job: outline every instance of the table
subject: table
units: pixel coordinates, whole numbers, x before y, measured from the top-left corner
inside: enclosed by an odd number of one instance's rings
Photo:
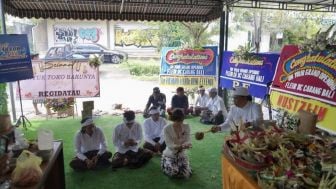
[[[222,158],[222,179],[223,189],[260,189],[256,181],[252,179],[248,173],[235,165],[231,158],[227,157],[227,155],[223,153]]]
[[[41,164],[41,168],[43,173],[41,180],[36,185],[28,187],[19,187],[11,186],[11,189],[65,189],[65,181],[64,166],[63,149],[63,145],[62,141],[54,141],[53,146],[53,151],[51,156],[48,161]],[[8,178],[11,175],[7,175]]]

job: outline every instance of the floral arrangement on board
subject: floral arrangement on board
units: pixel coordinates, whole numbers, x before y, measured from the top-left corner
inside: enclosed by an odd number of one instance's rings
[[[332,24],[327,30],[323,32],[321,32],[321,30],[318,31],[312,39],[307,39],[301,46],[300,44],[300,49],[303,51],[309,51],[307,52],[316,51],[322,51],[326,50],[332,52],[332,53],[336,53],[336,48],[334,47],[332,47],[336,45],[336,30],[333,31],[333,29],[336,24]]]
[[[6,92],[6,83],[0,83],[0,115],[3,115],[8,114],[7,100],[8,96]]]
[[[91,54],[89,57],[89,64],[90,66],[95,68],[99,67],[102,63],[102,60],[103,56],[99,56],[98,54]]]
[[[276,109],[277,114],[275,116],[276,124],[280,126],[281,128],[285,128],[287,130],[296,131],[299,125],[299,118],[296,114],[292,114],[287,111],[280,109]]]
[[[52,110],[56,112],[59,111],[63,111],[68,110],[68,109],[73,107],[74,103],[74,98],[72,97],[68,97],[70,98],[65,98],[51,99],[47,99],[47,103],[46,106],[51,108]]]
[[[251,43],[247,43],[245,46],[239,45],[237,50],[234,51],[233,56],[234,59],[243,60],[249,62],[255,61],[259,61],[264,60],[259,56],[254,54],[253,51],[256,49],[252,47]]]

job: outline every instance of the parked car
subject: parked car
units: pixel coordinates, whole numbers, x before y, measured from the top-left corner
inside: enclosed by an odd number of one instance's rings
[[[127,60],[128,56],[128,54],[124,52],[116,50],[110,50],[103,46],[99,44],[79,44],[74,46],[73,45],[72,51],[75,55],[76,54],[82,55],[87,58],[92,54],[93,54],[103,55],[103,62],[105,63],[109,63],[118,64],[122,62]]]
[[[49,48],[49,49],[46,54],[44,58],[44,59],[49,60],[65,60],[82,59],[87,59],[85,56],[72,52],[71,47],[68,45],[64,45],[62,46],[57,46]]]
[[[118,64],[122,62],[123,61],[127,60],[128,56],[127,53],[121,51],[115,50],[110,50],[103,46],[98,44],[80,44],[75,46],[67,45],[51,47],[48,51],[45,57],[45,59],[50,60],[54,60],[63,59],[67,60],[72,59],[88,59],[91,54],[95,54],[102,55],[102,59],[104,63],[109,63]]]

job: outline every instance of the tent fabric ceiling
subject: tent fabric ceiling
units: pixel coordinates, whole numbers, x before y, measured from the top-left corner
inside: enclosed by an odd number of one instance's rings
[[[230,6],[232,7],[253,8],[268,9],[285,10],[302,11],[323,12],[336,12],[336,0],[225,0],[225,4]]]
[[[134,20],[169,21],[204,22],[213,20],[219,17],[223,8],[223,0],[23,0],[5,0],[4,6],[5,12],[14,16],[32,18],[32,17],[39,18],[80,19],[109,20]]]
[[[130,20],[167,21],[204,22],[213,20],[220,17],[222,11],[224,6],[235,7],[254,8],[271,9],[327,12],[336,12],[336,0],[4,0],[4,8],[5,12],[14,16],[32,18],[57,18],[61,19],[114,20]]]

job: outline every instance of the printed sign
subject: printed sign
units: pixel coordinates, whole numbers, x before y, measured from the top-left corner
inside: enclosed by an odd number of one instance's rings
[[[200,85],[203,85],[207,87],[211,87],[216,86],[216,73],[217,47],[206,47],[200,50],[194,49],[177,49],[169,47],[162,48],[160,79],[160,84],[163,85],[173,86],[196,87]]]
[[[212,76],[204,76],[200,77],[196,76],[175,76],[161,75],[160,78],[160,85],[167,86],[182,86],[186,88],[193,88],[198,87],[201,85],[202,85],[208,88],[212,87],[216,87],[217,85],[216,81],[216,77]]]
[[[336,78],[335,80],[336,70],[336,55],[329,54],[325,51],[319,52],[301,52],[297,46],[291,45],[289,46],[285,46],[282,51],[280,57],[279,62],[271,89],[271,102],[274,107],[283,109],[296,114],[299,110],[303,110],[315,113],[318,117],[318,126],[322,129],[326,130],[330,132],[336,133],[335,121],[333,116],[336,115],[336,102],[335,87]]]
[[[267,93],[267,86],[272,80],[275,72],[276,66],[279,56],[278,54],[273,54],[265,53],[255,54],[255,58],[256,57],[260,58],[257,60],[244,60],[238,59],[233,56],[233,52],[224,52],[223,57],[223,63],[220,74],[220,86],[224,88],[228,88],[230,89],[239,86],[243,86],[248,88],[251,95],[255,97],[264,98]]]
[[[336,74],[336,54],[330,55],[326,51],[320,52],[300,52],[297,46],[287,46],[282,50],[288,52],[281,55],[278,67],[276,74],[274,78],[274,82],[272,86],[274,90],[285,92],[292,94],[306,97],[321,101],[332,105],[336,105],[336,97],[335,92],[336,86],[336,82],[335,78]]]
[[[20,82],[21,92],[21,96],[23,100],[47,98],[80,97],[99,97],[100,93],[99,77],[99,73],[98,69],[91,67],[88,62],[72,61],[37,61],[33,61],[34,78],[29,80],[22,81]],[[19,95],[17,92],[17,97]]]
[[[33,77],[32,65],[31,63],[29,47],[27,37],[26,35],[16,35],[10,34],[12,35],[0,35],[0,83],[28,79]]]

